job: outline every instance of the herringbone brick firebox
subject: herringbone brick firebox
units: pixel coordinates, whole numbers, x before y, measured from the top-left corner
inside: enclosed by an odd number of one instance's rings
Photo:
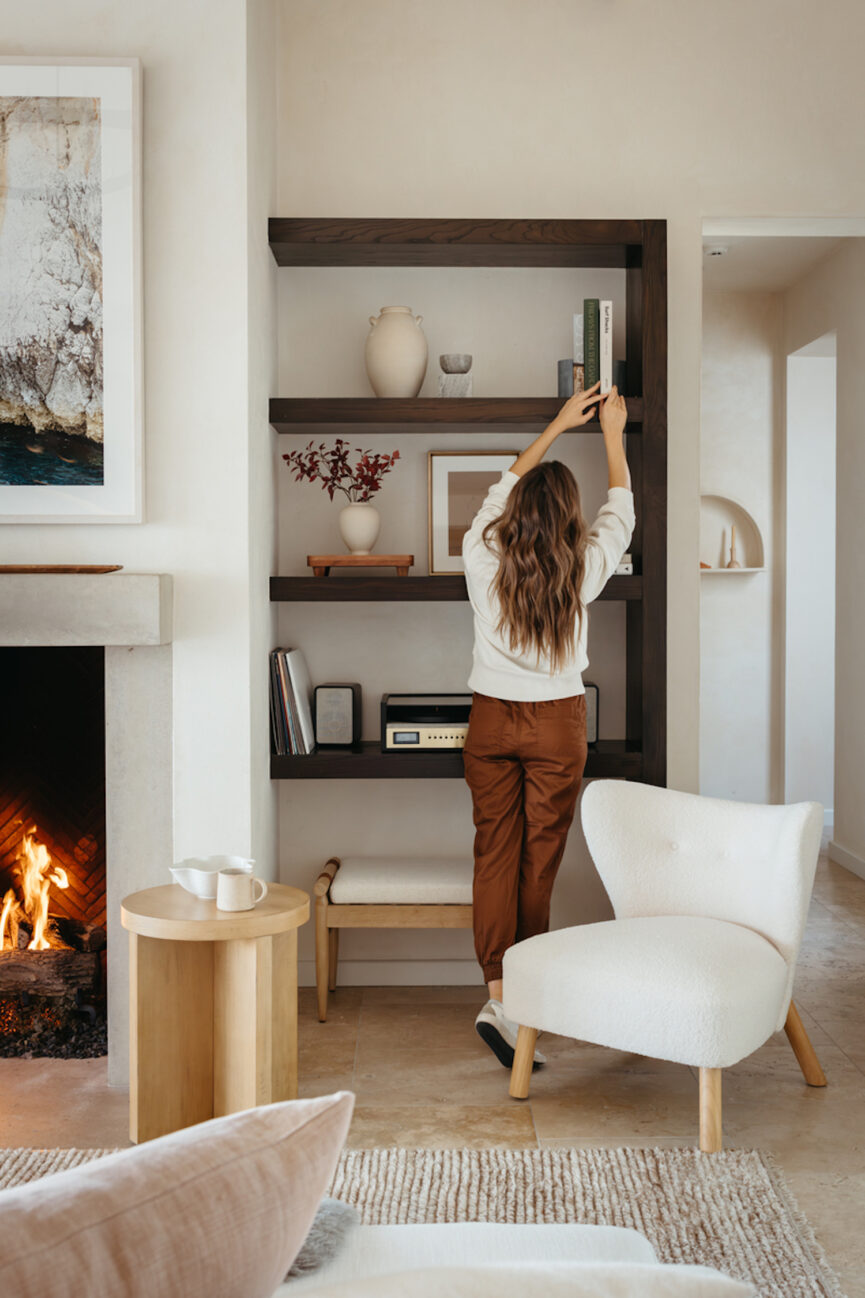
[[[35,826],[35,837],[46,846],[55,866],[63,868],[68,879],[68,888],[51,887],[49,912],[90,924],[105,926],[105,784],[104,651],[98,648],[0,648],[0,712],[3,734],[0,757],[0,898],[16,883],[16,861],[24,834]]]

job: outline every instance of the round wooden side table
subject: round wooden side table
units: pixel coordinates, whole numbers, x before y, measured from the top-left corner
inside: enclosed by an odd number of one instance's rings
[[[133,893],[122,902],[121,921],[130,936],[130,1139],[138,1143],[214,1117],[263,1104],[297,1097],[297,928],[309,919],[309,895],[295,888],[270,883],[267,896],[251,910],[233,913],[217,910],[215,901],[198,899],[174,883]]]

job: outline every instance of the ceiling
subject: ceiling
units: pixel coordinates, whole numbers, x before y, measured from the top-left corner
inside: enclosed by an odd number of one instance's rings
[[[839,237],[779,236],[703,236],[704,251],[703,266],[705,287],[715,290],[776,292],[786,290],[800,279],[818,262],[831,253],[843,240]],[[723,247],[729,249],[722,257],[705,256],[706,248]]]

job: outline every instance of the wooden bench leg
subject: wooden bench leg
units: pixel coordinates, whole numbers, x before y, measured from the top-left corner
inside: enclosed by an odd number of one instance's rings
[[[335,992],[337,985],[338,958],[339,948],[339,928],[329,928],[329,969],[328,986],[330,992]]]
[[[827,1085],[827,1080],[809,1038],[795,1004],[791,1000],[784,1028],[786,1034],[800,1066],[808,1086],[823,1087]]]
[[[325,1022],[327,1015],[329,976],[330,970],[329,941],[329,931],[327,921],[328,900],[326,896],[316,897],[315,913],[315,951],[318,1016],[320,1022]]]

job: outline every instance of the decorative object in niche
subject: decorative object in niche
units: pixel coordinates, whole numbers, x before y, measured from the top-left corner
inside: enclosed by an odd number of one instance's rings
[[[429,568],[432,575],[463,572],[462,540],[489,489],[516,460],[517,452],[466,451],[462,452],[433,452],[428,457],[429,520]]]
[[[700,546],[701,573],[745,574],[765,570],[764,546],[761,532],[755,520],[745,507],[733,499],[713,493],[705,493],[700,498],[701,527]],[[733,546],[738,567],[727,567],[728,561]],[[735,528],[735,541],[732,536]]]
[[[740,569],[742,566],[736,557],[736,539],[735,524],[731,524],[730,558],[726,565],[727,569]]]
[[[0,247],[0,521],[12,523],[140,522],[142,517],[141,429],[141,324],[140,65],[137,59],[79,60],[0,58],[0,117],[3,121],[4,203]]]
[[[340,511],[339,528],[342,539],[351,553],[364,555],[370,553],[380,531],[380,517],[377,510],[369,503],[370,497],[380,490],[382,477],[392,469],[399,458],[399,451],[382,455],[355,448],[355,454],[359,457],[353,466],[349,461],[351,451],[348,443],[338,438],[331,449],[323,442],[316,447],[312,440],[305,449],[284,454],[283,458],[293,472],[295,481],[319,481],[332,501],[337,490],[347,496],[349,504]]]
[[[369,317],[370,329],[365,348],[365,360],[368,377],[377,398],[416,398],[421,388],[427,368],[428,354],[427,340],[421,328],[422,316],[413,317],[411,308],[404,306],[381,307],[379,317]]]
[[[439,361],[442,371],[439,377],[438,388],[440,397],[449,398],[471,397],[473,393],[473,382],[471,373],[472,355],[462,353],[440,354]]]

